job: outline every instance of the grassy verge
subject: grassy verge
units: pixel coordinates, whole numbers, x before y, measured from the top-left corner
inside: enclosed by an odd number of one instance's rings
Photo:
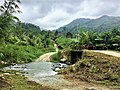
[[[112,86],[117,86],[120,90],[120,66],[119,68],[120,62],[120,58],[111,56],[110,55],[106,55],[101,53],[89,52],[84,52],[83,54],[83,58],[77,62],[73,65],[62,71],[61,71],[66,77],[67,78],[71,78],[78,79],[83,81],[92,82],[99,83]]]
[[[60,62],[59,56],[58,53],[55,53],[55,54],[51,56],[51,62]]]
[[[20,74],[17,74],[20,72],[12,71],[6,71],[0,70],[0,90],[56,90],[54,89],[53,89],[47,86],[43,86],[33,81],[28,81],[25,77]]]
[[[30,46],[23,46],[11,44],[6,44],[8,45],[0,45],[0,61],[3,61],[9,63],[16,63],[29,62],[33,61],[41,55],[48,52],[55,51],[55,49],[51,46],[48,48],[39,47],[38,49],[38,47]]]
[[[59,63],[61,59],[62,58],[61,53],[59,50],[57,54],[56,52],[55,54],[51,56],[51,62],[54,62]]]

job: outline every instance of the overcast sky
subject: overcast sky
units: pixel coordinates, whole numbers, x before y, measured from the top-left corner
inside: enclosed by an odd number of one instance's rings
[[[120,0],[21,0],[22,2],[22,4],[20,6],[22,13],[17,15],[20,19],[21,21],[26,22],[32,23],[38,25],[42,28],[48,29],[52,30],[62,26],[69,23],[70,22],[77,18],[96,18],[101,16],[104,15],[119,16],[120,14]],[[1,4],[3,3],[1,2],[5,0],[1,0],[0,0],[0,4]]]

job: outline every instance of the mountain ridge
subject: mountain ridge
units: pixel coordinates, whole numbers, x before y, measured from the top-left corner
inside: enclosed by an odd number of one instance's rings
[[[97,31],[99,33],[103,32],[110,31],[114,28],[120,28],[120,17],[108,16],[109,15],[104,15],[100,17],[95,19],[85,18],[79,18],[74,20],[68,24],[63,26],[64,27],[61,27],[57,29],[56,30],[63,33],[71,32],[72,33],[76,33],[78,30],[83,29],[87,31]]]

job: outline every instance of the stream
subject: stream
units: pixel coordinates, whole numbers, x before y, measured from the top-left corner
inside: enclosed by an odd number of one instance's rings
[[[60,76],[58,73],[59,70],[63,69],[61,68],[66,68],[67,66],[66,64],[60,63],[44,62],[31,62],[33,63],[22,64],[10,65],[12,66],[5,67],[2,69],[9,70],[16,70],[22,72],[28,80],[37,82],[38,83],[44,86],[49,86],[56,89],[61,90],[109,90],[111,89],[101,86],[100,86],[93,84],[77,81],[73,79],[69,80],[64,79],[61,74]]]
[[[9,70],[15,70],[23,72],[24,75],[30,80],[34,81],[43,85],[55,85],[56,83],[59,84],[57,83],[62,84],[63,82],[67,82],[63,80],[65,79],[61,79],[60,76],[61,75],[57,75],[59,70],[61,70],[63,68],[67,67],[67,65],[62,63],[58,63],[46,62],[31,62],[33,63],[24,64],[20,64],[12,65],[4,68],[2,69]]]

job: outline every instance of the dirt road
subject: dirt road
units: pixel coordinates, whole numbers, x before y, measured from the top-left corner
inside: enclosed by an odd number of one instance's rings
[[[35,60],[37,61],[45,61],[43,62],[50,61],[51,60],[51,56],[58,52],[58,48],[56,44],[54,44],[54,46],[56,50],[55,52],[52,52],[41,55],[38,59]]]
[[[53,55],[57,52],[49,52],[51,53],[47,53],[45,54],[40,56],[36,61],[42,61],[47,62],[45,61],[50,61],[52,55]]]
[[[89,51],[97,52],[101,53],[113,56],[118,57],[120,57],[120,53],[118,52],[105,50],[86,50]]]
[[[60,75],[58,75],[60,80],[60,82],[59,80],[56,84],[56,81],[54,84],[51,80],[51,82],[43,82],[45,83],[41,85],[45,86],[43,85],[47,86],[60,90],[118,90],[116,89],[112,89],[111,87],[107,87],[103,85],[100,85],[91,83],[83,82],[78,80],[72,79],[64,79],[64,76]],[[38,82],[38,83],[42,84],[39,82]]]

